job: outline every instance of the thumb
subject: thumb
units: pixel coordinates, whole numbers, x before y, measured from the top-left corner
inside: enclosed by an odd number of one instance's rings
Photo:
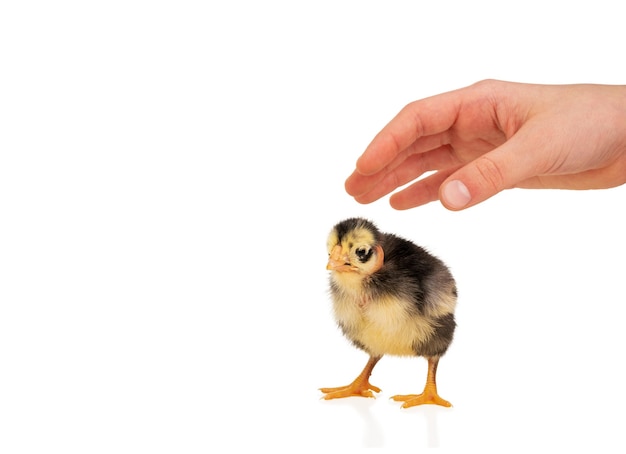
[[[439,191],[439,198],[445,207],[451,210],[461,210],[475,205],[484,201],[505,189],[512,188],[522,181],[537,175],[538,165],[536,158],[539,146],[529,146],[526,142],[522,148],[521,141],[513,138],[499,147],[481,156],[462,167],[448,177],[441,185]]]

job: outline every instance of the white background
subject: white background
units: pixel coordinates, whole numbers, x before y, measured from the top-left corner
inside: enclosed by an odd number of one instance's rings
[[[355,203],[342,188],[360,153],[381,127],[407,102],[489,78],[538,83],[624,83],[626,31],[619,2],[473,2],[451,1],[325,2],[210,2],[132,1],[96,2],[2,2],[0,18],[0,452],[214,452],[219,447],[259,449],[392,447],[414,451],[426,447],[458,449],[625,448],[624,325],[625,188],[583,192],[511,190],[465,212],[449,213],[438,203],[403,212],[393,211],[384,199],[366,207]],[[460,294],[455,341],[439,366],[438,389],[454,408],[422,407],[403,410],[389,396],[422,391],[427,363],[421,358],[383,358],[371,378],[384,391],[376,398],[321,402],[318,387],[346,385],[361,371],[367,357],[344,340],[332,320],[327,289],[325,237],[335,222],[352,215],[369,216],[383,229],[408,237],[442,258],[456,275]]]

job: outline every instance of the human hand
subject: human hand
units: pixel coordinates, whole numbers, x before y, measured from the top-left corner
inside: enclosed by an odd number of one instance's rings
[[[357,162],[356,169],[345,182],[346,191],[361,203],[370,203],[429,172],[435,172],[390,196],[390,204],[397,209],[408,209],[439,199],[447,209],[458,210],[475,205],[508,188],[600,189],[618,186],[626,182],[626,85],[536,85],[487,80],[465,88],[419,100],[409,104],[378,133]]]

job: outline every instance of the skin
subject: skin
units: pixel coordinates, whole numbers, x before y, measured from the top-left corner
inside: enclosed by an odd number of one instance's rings
[[[486,80],[467,87],[410,103],[378,133],[357,161],[355,170],[345,182],[346,191],[361,203],[370,203],[409,183],[413,183],[390,196],[390,205],[397,209],[410,209],[439,199],[449,210],[460,210],[478,204],[507,188],[601,189],[619,186],[626,182],[626,85],[538,85]],[[420,176],[431,171],[435,172],[417,181]]]

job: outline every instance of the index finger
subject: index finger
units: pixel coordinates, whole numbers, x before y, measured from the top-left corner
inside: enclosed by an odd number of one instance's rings
[[[455,123],[461,104],[459,90],[441,94],[413,102],[404,107],[374,138],[363,153],[358,159],[356,165],[356,171],[363,175],[371,175],[381,170],[393,161],[396,156],[422,137],[445,132]]]

